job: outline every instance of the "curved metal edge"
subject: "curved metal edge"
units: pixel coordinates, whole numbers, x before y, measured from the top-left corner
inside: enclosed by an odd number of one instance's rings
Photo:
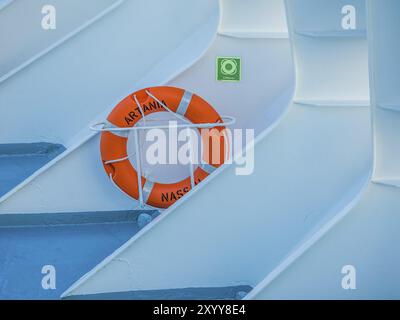
[[[54,43],[45,49],[41,51],[15,68],[0,77],[0,84],[2,83],[22,70],[39,59],[58,47],[79,33],[99,20],[103,17],[117,8],[126,0],[119,0],[89,20]],[[16,1],[12,0],[10,1]]]
[[[361,200],[364,194],[367,190],[370,184],[372,176],[372,163],[369,171],[365,174],[362,185],[358,192],[354,196],[352,200],[342,206],[341,210],[338,210],[334,217],[321,226],[318,230],[307,239],[275,268],[251,291],[245,296],[243,300],[254,300],[258,294],[259,294],[266,288],[305,253],[324,236],[334,228],[338,223],[344,219],[351,210],[354,209]]]

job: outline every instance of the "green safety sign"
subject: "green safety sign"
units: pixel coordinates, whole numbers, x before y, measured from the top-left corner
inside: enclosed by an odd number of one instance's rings
[[[216,64],[216,75],[217,81],[224,81],[237,82],[241,80],[241,58],[239,57],[217,57]]]

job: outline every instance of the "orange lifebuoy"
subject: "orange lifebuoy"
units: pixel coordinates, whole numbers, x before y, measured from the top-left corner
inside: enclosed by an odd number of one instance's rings
[[[167,111],[163,105],[170,110],[179,114],[195,124],[208,123],[222,123],[222,119],[210,104],[197,95],[179,88],[163,86],[143,89],[128,96],[119,103],[108,116],[107,120],[111,127],[122,128],[131,128],[144,116],[154,113]],[[127,151],[128,136],[112,131],[103,131],[101,137],[100,148],[103,165],[108,176],[127,194],[138,201],[139,196],[138,181],[138,175],[128,158]],[[141,176],[141,182],[143,193],[143,201],[149,205],[160,208],[167,208],[191,190],[191,176],[181,181],[169,184],[153,182]],[[209,136],[207,141],[209,148],[203,156],[203,162],[194,171],[195,185],[202,181],[225,161],[225,153],[226,143],[225,134],[220,134],[218,144],[218,148],[221,158],[212,156],[215,140]],[[224,131],[225,127],[221,126],[215,128],[220,132]],[[120,161],[112,162],[116,159],[124,159]],[[141,110],[138,106],[137,102],[141,105]],[[204,144],[204,138],[202,134]]]

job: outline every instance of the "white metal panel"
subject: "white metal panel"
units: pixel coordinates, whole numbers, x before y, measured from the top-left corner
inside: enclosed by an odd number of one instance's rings
[[[2,44],[2,49],[0,53],[0,83],[24,68],[45,54],[98,20],[121,4],[123,0],[88,0],[84,2],[77,0],[53,0],[49,1],[39,0],[32,0],[28,1],[14,0],[11,6],[5,10],[0,12],[0,40]],[[41,10],[47,6],[53,6],[55,10],[55,29],[45,30],[42,26],[42,21],[49,12]],[[12,2],[8,1],[2,4],[5,6]],[[2,3],[0,3],[1,10]]]
[[[165,60],[200,28],[218,13],[218,2],[214,0],[194,0],[189,3],[183,0],[166,1],[162,0],[146,1],[131,0],[125,2],[109,15],[55,50],[46,55],[46,59],[40,59],[23,72],[17,74],[1,85],[0,99],[1,103],[0,143],[14,143],[43,141],[59,143],[67,145],[78,132],[88,125],[90,121],[132,91],[135,84],[143,81],[158,63]],[[184,61],[194,55],[189,49],[180,53]],[[159,67],[156,72],[169,72],[170,68],[162,71]],[[180,16],[171,23],[171,17]]]
[[[307,252],[277,278],[268,285],[251,295],[251,299],[393,299],[400,299],[400,275],[398,271],[400,267],[400,258],[399,251],[396,245],[400,240],[398,229],[400,222],[399,210],[400,206],[400,189],[370,184],[360,201],[352,211],[333,229],[321,239]],[[344,290],[342,286],[342,280],[347,273],[343,274],[341,269],[348,264],[355,267],[355,290]]]
[[[375,172],[373,179],[379,184],[369,183],[355,206],[340,223],[323,237],[323,233],[334,225],[327,226],[316,240],[305,249],[296,251],[296,256],[276,268],[276,272],[270,274],[248,295],[248,299],[394,299],[400,298],[399,286],[400,280],[399,274],[400,258],[398,250],[390,245],[399,241],[398,229],[399,222],[400,195],[398,174],[399,170],[399,158],[397,150],[399,125],[395,101],[397,93],[396,86],[398,50],[399,44],[397,33],[399,28],[400,14],[398,1],[381,1],[369,0],[368,5],[368,23],[371,97],[373,120],[373,135]],[[343,267],[349,265],[355,268],[352,271],[355,289],[343,289],[342,283],[347,271],[342,273]]]
[[[368,105],[369,95],[367,43],[365,29],[365,0],[346,1],[342,0],[290,0],[286,2],[288,15],[290,19],[292,41],[295,47],[294,56],[297,72],[297,84],[295,100],[305,104],[330,106],[353,106]],[[342,8],[347,5],[355,7],[356,30],[346,30],[342,28],[342,19],[346,16],[342,12]]]
[[[284,0],[248,0],[244,1],[240,0],[221,0],[222,13],[223,12],[219,33],[224,35],[236,37],[263,38],[287,38],[288,34],[284,4]]]
[[[333,32],[335,36],[346,36],[346,34],[355,35],[353,30],[344,30],[342,27],[342,18],[346,15],[342,13],[343,7],[352,6],[356,9],[356,30],[366,33],[366,15],[365,0],[289,0],[287,3],[293,25],[293,31],[296,33],[314,33],[315,35],[326,36]]]
[[[400,65],[399,61],[400,53],[400,41],[398,36],[400,28],[400,5],[399,1],[386,0],[381,2],[373,1],[369,1],[369,28],[371,77],[371,92],[375,131],[374,130],[375,153],[375,167],[374,180],[378,182],[396,186],[400,186],[400,150],[399,145],[400,123]]]

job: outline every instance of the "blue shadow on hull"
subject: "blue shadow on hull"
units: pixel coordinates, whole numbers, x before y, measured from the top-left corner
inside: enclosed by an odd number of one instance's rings
[[[65,151],[65,146],[58,144],[45,143],[41,142],[42,143],[16,144],[0,144],[0,197],[4,195],[14,188],[46,164]]]
[[[44,214],[24,214],[0,215],[0,299],[59,299],[61,294],[79,278],[94,267],[133,236],[140,229],[137,222],[140,211],[120,211],[116,212],[64,213]],[[45,290],[42,286],[42,279],[46,275],[42,273],[42,268],[47,265],[54,266],[56,271],[56,289]],[[154,218],[159,211],[147,211]]]

